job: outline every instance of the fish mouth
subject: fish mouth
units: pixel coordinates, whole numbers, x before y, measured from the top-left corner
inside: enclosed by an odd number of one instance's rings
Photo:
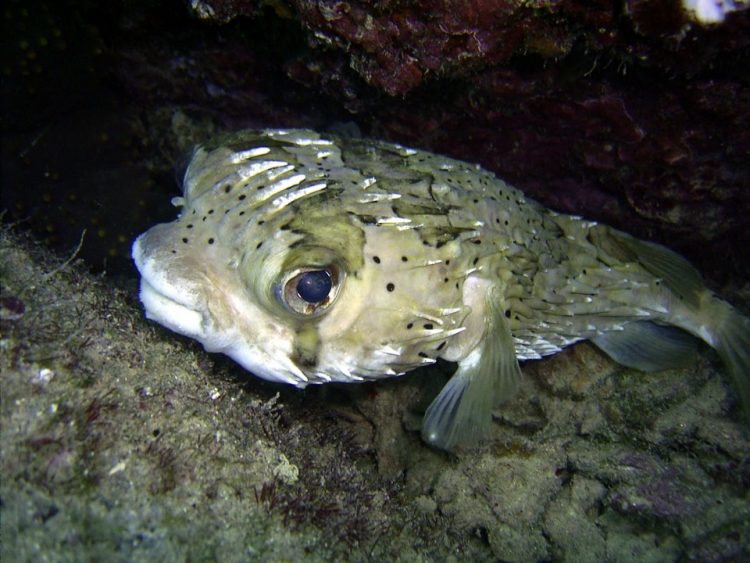
[[[202,314],[181,303],[170,298],[159,291],[142,276],[139,296],[146,313],[146,317],[159,323],[173,331],[192,338],[202,340],[204,336]]]
[[[203,324],[203,316],[198,310],[197,304],[198,296],[188,282],[181,283],[166,274],[166,266],[149,251],[148,239],[153,231],[147,231],[134,241],[132,249],[132,256],[136,266],[141,275],[141,279],[139,296],[145,310],[147,318],[151,319],[180,334],[201,340],[205,337]]]

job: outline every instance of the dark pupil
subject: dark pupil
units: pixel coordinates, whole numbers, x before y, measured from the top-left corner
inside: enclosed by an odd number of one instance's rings
[[[329,272],[325,270],[318,270],[304,273],[300,276],[297,285],[297,292],[299,297],[305,301],[312,304],[318,303],[324,300],[330,293],[332,286],[332,281]]]

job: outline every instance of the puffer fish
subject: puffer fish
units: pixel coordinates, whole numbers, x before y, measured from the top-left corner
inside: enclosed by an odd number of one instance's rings
[[[200,342],[208,352],[223,352],[257,377],[302,387],[325,382],[355,382],[396,376],[441,359],[457,363],[456,371],[425,413],[421,435],[429,444],[448,450],[474,444],[489,434],[493,408],[512,397],[522,377],[519,362],[553,354],[578,341],[588,339],[619,363],[650,372],[685,363],[698,338],[712,346],[724,361],[744,405],[750,405],[750,320],[706,289],[697,271],[684,259],[664,247],[639,240],[613,228],[544,208],[479,166],[396,144],[317,133],[309,130],[236,131],[195,150],[184,177],[183,196],[172,200],[180,209],[178,220],[153,227],[136,239],[131,252],[141,276],[140,297],[148,318]]]

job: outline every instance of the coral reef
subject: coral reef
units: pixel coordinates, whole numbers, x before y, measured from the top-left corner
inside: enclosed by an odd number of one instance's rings
[[[628,2],[621,7],[613,3],[537,2],[461,2],[419,3],[297,2],[297,17],[310,32],[315,48],[287,66],[289,75],[336,98],[356,113],[379,111],[372,128],[380,134],[481,163],[550,206],[599,219],[649,238],[656,238],[690,256],[705,268],[748,276],[747,232],[742,226],[750,205],[748,192],[750,141],[747,137],[750,90],[747,83],[750,12],[733,14],[719,27],[703,27],[692,22],[693,13],[676,3]],[[413,94],[385,109],[355,86],[359,79],[391,95]]]
[[[482,164],[549,206],[613,224],[643,238],[657,240],[690,257],[713,282],[721,285],[750,276],[750,236],[743,222],[750,208],[747,186],[750,179],[750,84],[750,10],[734,11],[712,24],[679,4],[631,0],[625,3],[535,2],[281,2],[197,0],[188,7],[180,3],[128,2],[105,9],[96,3],[15,2],[6,7],[4,71],[9,78],[3,119],[12,132],[3,147],[3,167],[18,185],[40,186],[43,190],[3,194],[3,202],[19,219],[30,218],[38,233],[62,249],[77,243],[85,217],[78,202],[95,199],[97,225],[82,252],[93,262],[114,263],[125,254],[128,239],[166,212],[157,192],[174,190],[172,165],[181,155],[176,146],[165,145],[165,126],[176,108],[217,128],[302,125],[320,128],[354,119],[364,134],[411,144]],[[104,204],[109,194],[132,194],[132,200],[116,202],[119,208],[131,207],[135,216],[128,226]],[[44,17],[32,18],[35,4]],[[747,7],[742,3],[722,3],[726,7]],[[97,161],[107,170],[88,169]]]

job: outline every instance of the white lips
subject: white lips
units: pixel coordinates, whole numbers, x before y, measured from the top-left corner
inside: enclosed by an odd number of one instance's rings
[[[180,334],[201,340],[205,337],[202,314],[197,311],[198,295],[191,287],[175,284],[173,280],[169,279],[164,270],[148,252],[145,248],[144,239],[148,236],[148,232],[136,238],[132,248],[132,255],[138,269],[141,274],[140,299],[144,306],[147,317]]]

